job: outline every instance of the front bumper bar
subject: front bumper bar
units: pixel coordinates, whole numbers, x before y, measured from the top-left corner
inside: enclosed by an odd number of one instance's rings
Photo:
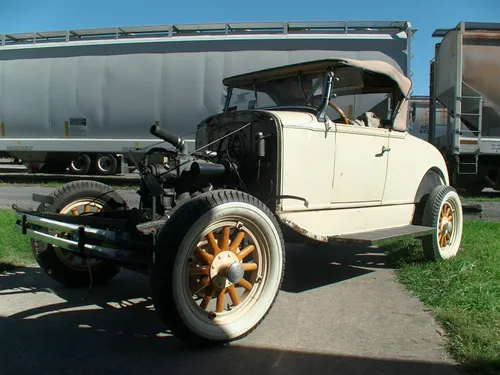
[[[133,233],[127,232],[121,233],[115,230],[108,230],[64,222],[65,218],[73,220],[76,218],[61,215],[61,221],[44,217],[44,213],[36,211],[25,211],[13,205],[16,218],[16,223],[22,234],[30,238],[77,253],[81,255],[123,263],[130,263],[144,265],[148,264],[149,255],[154,246],[154,236],[139,232]],[[64,236],[56,233],[52,234],[50,231],[63,232]],[[86,222],[92,216],[85,216]],[[41,252],[47,250],[42,248]],[[100,221],[96,216],[95,220]]]

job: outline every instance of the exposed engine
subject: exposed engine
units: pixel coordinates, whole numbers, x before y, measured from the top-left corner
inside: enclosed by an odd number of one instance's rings
[[[146,184],[149,194],[141,194],[141,216],[144,221],[154,220],[152,211],[161,216],[167,214],[168,210],[185,200],[197,194],[217,188],[232,188],[247,192],[272,206],[272,199],[276,194],[277,164],[278,156],[275,119],[269,113],[254,111],[243,112],[226,113],[208,118],[198,126],[195,150],[189,153],[184,140],[165,130],[153,125],[150,132],[173,146],[175,151],[167,150],[163,148],[154,148],[148,151],[142,167],[138,166],[143,172],[142,184]],[[149,159],[156,153],[163,154],[167,159],[167,163],[151,163]]]

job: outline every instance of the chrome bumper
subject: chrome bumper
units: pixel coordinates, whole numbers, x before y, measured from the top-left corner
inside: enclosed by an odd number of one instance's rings
[[[137,263],[146,264],[148,261],[148,249],[153,246],[152,236],[129,234],[131,233],[117,233],[111,230],[106,230],[73,224],[63,222],[38,216],[36,213],[30,213],[16,211],[16,224],[22,234],[30,238],[77,253],[90,257],[114,261],[129,263]],[[65,238],[54,234],[50,234],[48,230],[53,230],[65,233]]]

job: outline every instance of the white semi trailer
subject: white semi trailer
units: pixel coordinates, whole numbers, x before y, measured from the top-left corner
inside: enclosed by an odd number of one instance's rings
[[[430,123],[428,140],[438,148],[446,158],[454,186],[474,193],[490,187],[500,191],[500,23],[460,22],[454,29],[437,29],[432,35],[443,39],[435,46],[435,56],[430,65]],[[444,109],[447,117],[445,122],[438,113]]]
[[[192,133],[185,138],[192,147],[197,123],[202,119],[221,110],[224,100],[222,77],[285,64],[330,57],[383,60],[392,64],[405,74],[410,75],[411,41],[415,31],[407,21],[288,22],[238,23],[125,27],[0,35],[0,152],[20,160],[32,171],[59,173],[69,166],[72,173],[83,174],[90,173],[113,174],[122,172],[116,157],[122,154],[126,157],[126,150],[147,147],[158,142],[147,131],[154,122],[178,134]],[[379,105],[386,105],[384,96],[375,96],[368,102],[347,103],[350,117]]]
[[[410,97],[410,103],[409,110],[410,114],[409,127],[409,132],[415,136],[426,141],[429,141],[429,131],[431,118],[430,111],[430,97],[422,95],[414,96]],[[446,108],[436,101],[434,136],[436,137],[440,137],[446,134],[448,118]]]

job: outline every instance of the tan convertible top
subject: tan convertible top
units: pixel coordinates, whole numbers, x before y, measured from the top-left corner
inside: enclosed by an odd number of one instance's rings
[[[383,74],[395,81],[404,95],[408,96],[411,89],[411,80],[399,71],[392,65],[384,61],[372,60],[338,59],[329,59],[317,60],[281,66],[242,74],[225,78],[222,83],[227,86],[237,86],[256,81],[256,82],[294,75],[301,71],[308,72],[316,72],[325,71],[333,67],[333,69],[344,66],[351,66],[360,68],[371,72]]]
[[[225,78],[222,83],[227,86],[231,86],[235,87],[249,84],[253,82],[260,82],[292,76],[298,74],[299,72],[304,73],[322,72],[332,69],[349,66],[356,67],[371,72],[385,75],[395,82],[405,97],[409,100],[410,92],[412,83],[410,79],[403,74],[392,65],[386,62],[377,60],[361,60],[328,58],[330,59],[317,60],[287,65],[246,73]],[[407,109],[408,102],[406,101],[400,109],[400,114],[394,124],[394,129],[402,131],[406,130],[406,123]]]

